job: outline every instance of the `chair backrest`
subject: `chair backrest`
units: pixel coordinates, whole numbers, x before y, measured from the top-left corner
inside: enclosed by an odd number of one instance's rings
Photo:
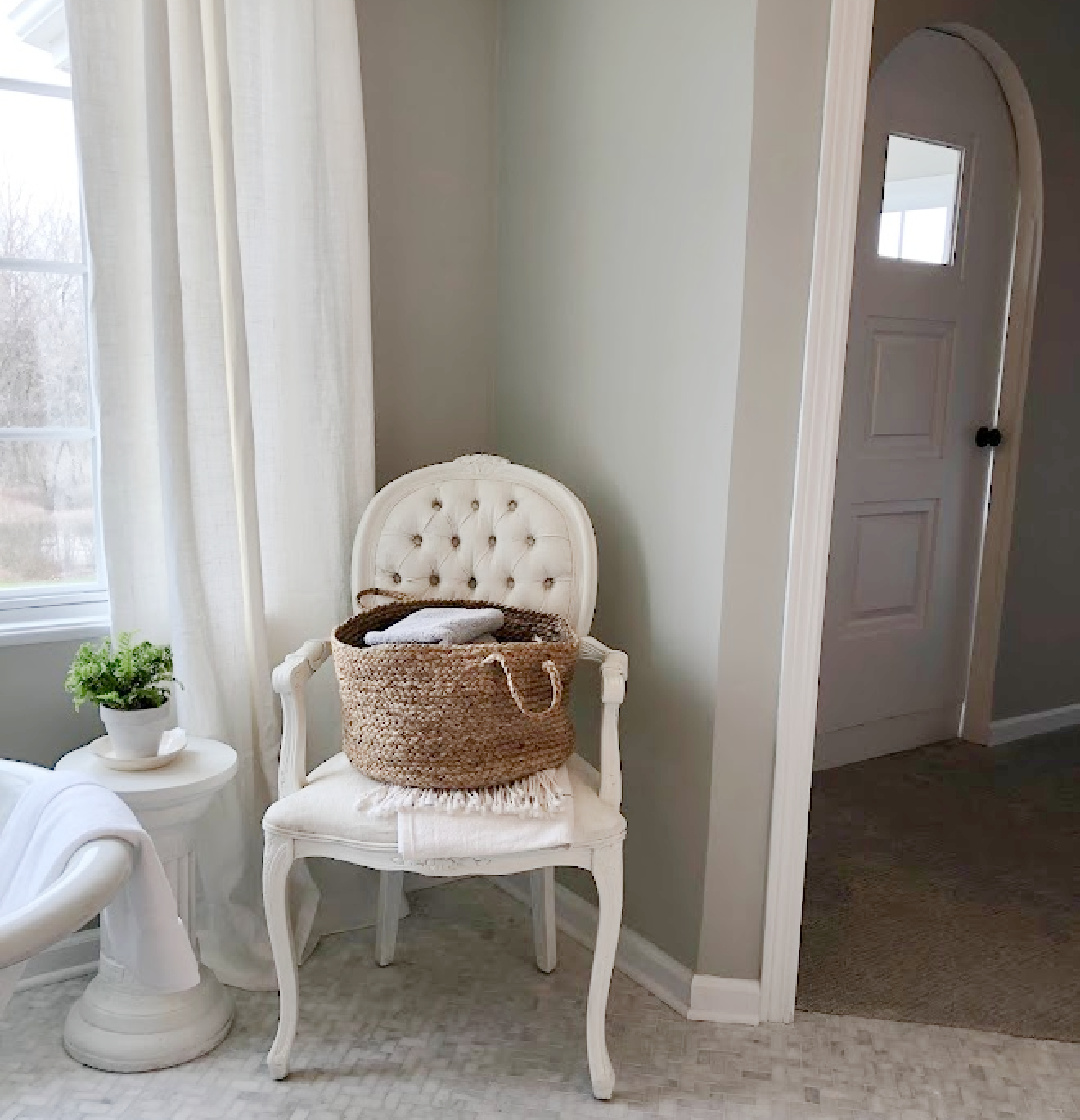
[[[391,589],[418,598],[478,599],[563,615],[583,636],[589,633],[596,599],[597,559],[595,535],[585,507],[569,489],[544,474],[490,455],[472,455],[405,474],[378,491],[365,511],[355,537],[352,562],[352,595],[370,586]]]

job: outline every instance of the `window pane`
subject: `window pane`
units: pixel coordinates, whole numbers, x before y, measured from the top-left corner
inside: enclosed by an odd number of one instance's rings
[[[954,251],[953,239],[963,154],[960,148],[891,134],[888,139],[878,255],[923,263],[942,265],[952,263]]]
[[[880,218],[878,252],[879,256],[891,258],[899,258],[903,217],[901,213],[882,213]]]
[[[51,56],[50,51],[31,46],[22,40],[15,28],[15,23],[37,23],[38,12],[26,12],[21,20],[16,21],[11,15],[0,16],[0,76],[70,87],[70,75],[57,65],[59,55],[66,55],[66,29],[61,21],[60,29],[55,25],[58,18],[63,21],[63,6],[47,5],[49,26],[54,36],[49,48],[58,52],[58,57]],[[0,0],[0,10],[9,10],[25,6],[11,0]],[[60,6],[60,11],[52,10]]]
[[[81,275],[0,270],[0,427],[90,427],[91,421],[87,372],[84,279]]]
[[[901,257],[906,260],[932,264],[943,264],[948,262],[948,219],[949,211],[947,207],[904,211]]]
[[[0,90],[0,256],[73,262],[82,261],[82,240],[73,114],[70,99]]]
[[[94,523],[94,501],[93,440],[70,441],[54,440],[0,440],[0,591],[36,584],[96,581],[96,557]]]

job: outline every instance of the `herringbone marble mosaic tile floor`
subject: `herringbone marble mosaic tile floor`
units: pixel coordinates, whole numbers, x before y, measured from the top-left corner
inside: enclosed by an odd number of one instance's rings
[[[560,937],[560,964],[553,976],[541,976],[532,965],[527,911],[488,883],[464,880],[413,895],[413,915],[402,924],[397,964],[384,970],[374,966],[371,930],[326,940],[302,971],[302,1016],[291,1078],[279,1084],[270,1080],[262,1063],[276,1024],[276,994],[237,993],[238,1021],[218,1051],[187,1066],[151,1074],[110,1075],[82,1068],[65,1055],[59,1043],[64,1016],[86,981],[76,980],[18,994],[0,1022],[0,1120],[64,1120],[100,1116],[122,1120],[317,1120],[516,1117],[522,1120],[644,1116],[697,1120],[881,1120],[1076,1120],[1080,1115],[1080,1046],[1018,1039],[957,1029],[804,1014],[793,1025],[750,1028],[688,1022],[617,972],[609,1008],[609,1042],[617,1073],[615,1100],[604,1105],[591,1098],[585,1057],[584,1008],[590,954]]]

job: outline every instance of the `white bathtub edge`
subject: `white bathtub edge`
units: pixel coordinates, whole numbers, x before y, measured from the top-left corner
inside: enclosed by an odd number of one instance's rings
[[[99,929],[84,929],[71,935],[32,958],[28,961],[22,978],[15,991],[22,991],[65,980],[95,973],[98,967],[99,949]]]

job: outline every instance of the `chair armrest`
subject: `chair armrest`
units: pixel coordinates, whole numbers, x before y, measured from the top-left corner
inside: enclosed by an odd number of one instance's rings
[[[284,797],[299,790],[305,783],[307,773],[306,754],[307,725],[304,686],[330,655],[331,646],[328,640],[311,640],[286,658],[274,671],[272,676],[273,688],[281,697],[283,717],[283,730],[279,758],[278,781],[278,798]]]
[[[603,709],[601,735],[601,781],[599,795],[602,801],[617,809],[621,807],[621,764],[618,731],[619,710],[625,696],[625,689],[628,676],[628,657],[624,652],[611,649],[593,637],[587,636],[581,640],[579,655],[581,659],[600,663],[602,680],[602,698]]]

